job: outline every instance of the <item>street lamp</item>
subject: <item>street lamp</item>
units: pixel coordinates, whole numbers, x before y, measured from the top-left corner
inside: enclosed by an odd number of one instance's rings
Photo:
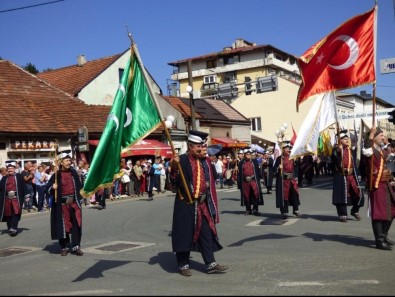
[[[192,66],[192,61],[190,60],[189,59],[187,64],[188,76],[188,82],[189,84],[186,89],[189,94],[190,100],[191,118],[191,126],[193,130],[196,130],[195,113],[195,107],[193,95],[193,87]]]
[[[175,117],[171,115],[167,116],[167,117],[165,121],[165,124],[168,129],[171,129],[175,121]]]

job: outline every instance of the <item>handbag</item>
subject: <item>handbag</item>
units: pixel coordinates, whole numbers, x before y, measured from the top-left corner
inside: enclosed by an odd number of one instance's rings
[[[123,183],[129,183],[130,182],[130,178],[129,175],[125,174],[123,176],[122,174],[121,181]]]

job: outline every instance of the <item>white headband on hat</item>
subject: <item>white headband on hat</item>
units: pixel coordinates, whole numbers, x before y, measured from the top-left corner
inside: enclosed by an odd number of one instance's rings
[[[188,141],[195,143],[200,143],[200,144],[204,143],[203,139],[199,136],[191,134],[189,134],[188,137]]]
[[[6,161],[6,167],[12,167],[10,166],[16,167],[16,162],[14,161]]]

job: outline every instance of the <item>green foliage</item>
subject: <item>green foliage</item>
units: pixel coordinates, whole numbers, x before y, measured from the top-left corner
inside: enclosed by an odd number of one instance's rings
[[[38,68],[37,70],[36,66],[29,62],[30,63],[28,63],[22,68],[25,70],[33,74],[35,74],[39,73]]]

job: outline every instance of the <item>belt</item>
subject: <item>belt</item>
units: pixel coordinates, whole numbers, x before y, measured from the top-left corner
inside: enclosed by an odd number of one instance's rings
[[[66,204],[67,200],[71,198],[73,199],[74,197],[73,193],[72,195],[65,195],[61,197],[61,200],[62,204]]]
[[[344,175],[352,175],[353,173],[353,168],[350,168],[349,170],[345,168],[343,169]]]
[[[255,179],[255,176],[253,175],[249,176],[246,176],[245,179],[246,182],[250,182]]]
[[[384,169],[382,173],[381,180],[382,181],[387,182],[391,180],[392,174],[391,176],[391,171],[387,169]]]
[[[10,190],[12,191],[8,191],[7,193],[7,197],[10,198],[16,197],[16,191]]]
[[[199,202],[199,204],[201,204],[206,200],[207,196],[207,194],[203,194],[199,196],[197,196],[199,197],[195,200]]]

